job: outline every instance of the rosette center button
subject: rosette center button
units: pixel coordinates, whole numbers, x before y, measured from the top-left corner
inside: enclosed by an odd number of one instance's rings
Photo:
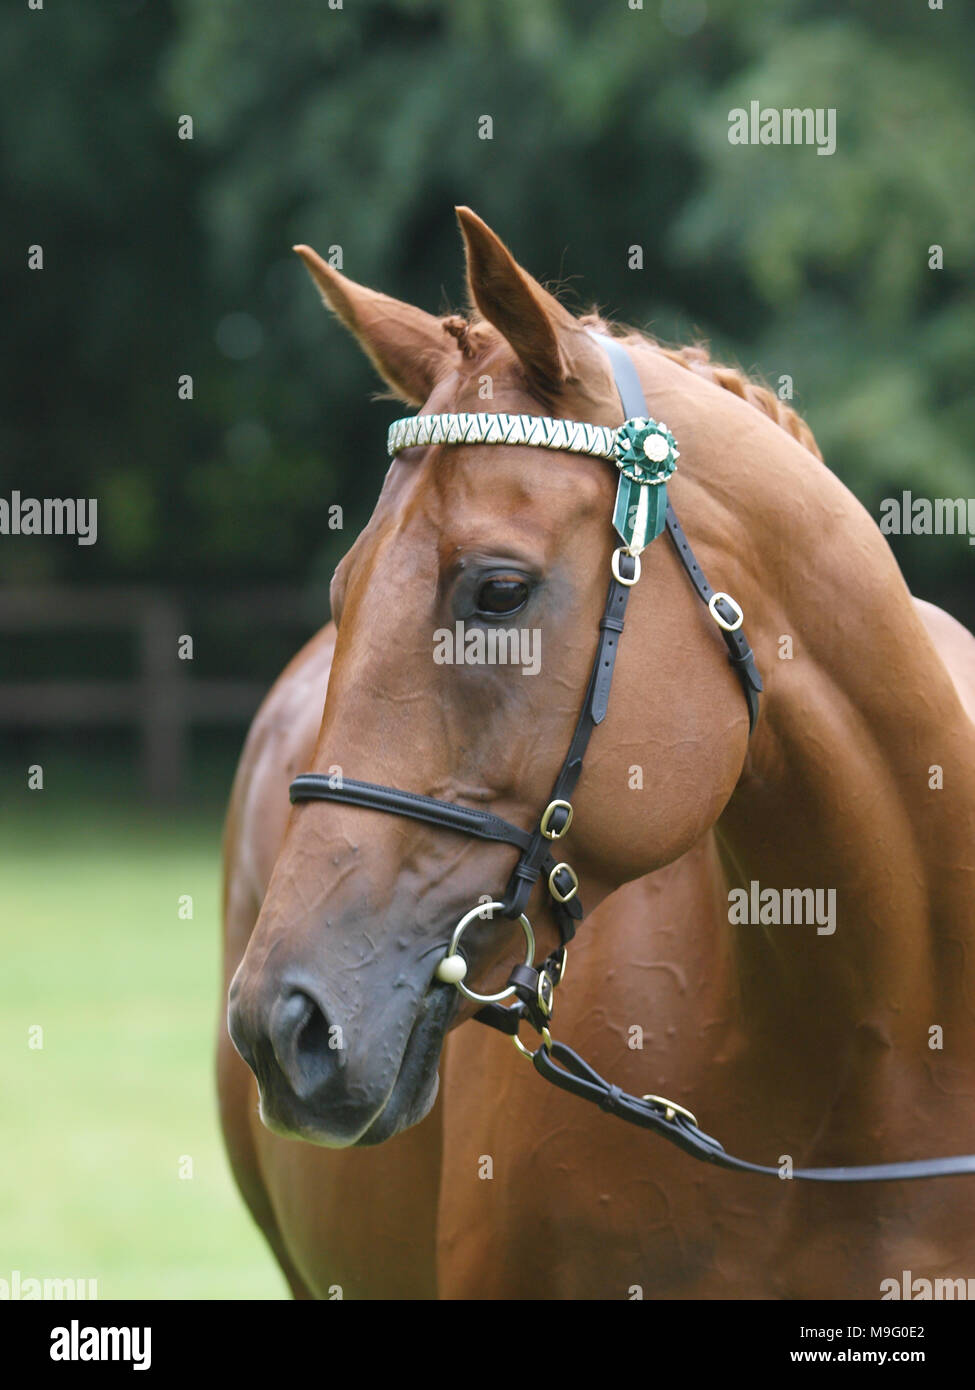
[[[643,451],[649,461],[657,464],[665,462],[669,456],[670,450],[667,440],[659,434],[649,433],[644,441],[643,446]]]

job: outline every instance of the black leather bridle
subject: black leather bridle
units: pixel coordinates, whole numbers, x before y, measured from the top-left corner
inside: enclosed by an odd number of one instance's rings
[[[290,786],[290,801],[333,801],[404,816],[480,839],[512,845],[521,851],[501,901],[468,912],[454,931],[450,949],[438,969],[438,978],[484,1004],[474,1019],[508,1035],[546,1080],[626,1121],[658,1133],[694,1157],[727,1169],[804,1180],[841,1182],[892,1180],[975,1173],[975,1155],[864,1166],[784,1170],[751,1163],[726,1153],[718,1141],[701,1130],[691,1112],[662,1096],[632,1096],[603,1079],[569,1047],[552,1039],[549,1030],[556,988],[565,976],[567,948],[583,915],[577,874],[553,852],[573,823],[571,798],[582,773],[584,757],[593,732],[605,717],[630,589],[639,579],[640,559],[622,546],[614,553],[611,578],[594,659],[577,725],[545,808],[531,832],[486,811],[379,784],[314,773],[299,774]],[[672,507],[668,502],[665,524],[686,574],[718,626],[747,703],[750,735],[757,722],[762,684],[753,653],[742,629],[742,611],[731,595],[713,590],[696,559]],[[460,949],[460,936],[474,918],[490,919],[494,912],[521,923],[528,939],[528,962],[513,967],[507,989],[495,996],[478,995],[462,983],[468,962]],[[643,420],[648,408],[631,357],[618,341],[593,333],[609,356],[626,421]],[[533,964],[534,938],[524,911],[535,884],[544,876],[561,943],[538,968]],[[542,1037],[542,1044],[531,1053],[518,1037],[521,1022],[528,1021]],[[499,1000],[516,995],[514,1004],[504,1008]]]

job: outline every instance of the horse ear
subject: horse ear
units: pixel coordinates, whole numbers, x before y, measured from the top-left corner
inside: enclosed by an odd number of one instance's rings
[[[400,400],[417,406],[426,401],[443,370],[446,357],[455,344],[446,338],[442,321],[418,308],[362,286],[347,278],[326,263],[308,246],[298,245],[292,248],[302,259],[325,303],[355,337],[378,371]]]
[[[530,380],[546,394],[557,393],[572,375],[571,342],[580,329],[574,317],[527,272],[520,267],[495,233],[468,207],[456,207],[456,212],[466,247],[468,281],[472,300],[484,318],[494,325],[514,350]]]

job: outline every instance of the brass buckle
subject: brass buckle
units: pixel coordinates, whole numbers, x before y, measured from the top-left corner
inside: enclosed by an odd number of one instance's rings
[[[641,576],[641,559],[639,553],[635,554],[626,547],[619,547],[613,552],[611,560],[611,568],[614,579],[625,587],[632,587],[638,582]],[[633,577],[629,579],[622,577],[619,568],[619,557],[625,554],[631,557],[635,561]]]
[[[574,812],[571,804],[567,801],[555,798],[546,808],[542,815],[540,825],[540,832],[543,837],[553,841],[562,838],[568,831],[571,826]],[[562,829],[557,831],[550,831],[548,827],[552,817],[558,808],[564,808],[568,813],[568,817]]]
[[[562,862],[555,866],[549,874],[548,885],[550,894],[560,903],[566,903],[576,896],[579,889],[579,880],[573,868],[568,863]],[[563,869],[569,873],[572,879],[572,886],[567,894],[562,894],[555,883],[555,876]]]
[[[700,1127],[694,1114],[684,1107],[663,1097],[651,1094],[640,1097],[645,1101],[651,1102],[664,1110],[665,1117],[668,1121],[672,1121],[676,1114],[680,1114],[689,1120],[696,1129]]]
[[[557,972],[557,976],[554,980],[554,985],[559,985],[563,983],[566,975],[568,953],[566,945],[563,945],[558,948],[556,966]]]
[[[711,614],[718,626],[729,632],[737,631],[743,624],[743,611],[740,605],[729,594],[719,591],[712,594],[708,602],[708,607]],[[737,614],[736,620],[731,624],[717,612],[716,605],[719,600],[723,600],[730,604]]]
[[[517,1034],[513,1034],[512,1040],[518,1051],[529,1060],[533,1060],[536,1053],[527,1048],[521,1041]],[[542,1043],[546,1050],[551,1051],[552,1043],[552,1038],[548,1028],[544,1026],[541,1031]]]

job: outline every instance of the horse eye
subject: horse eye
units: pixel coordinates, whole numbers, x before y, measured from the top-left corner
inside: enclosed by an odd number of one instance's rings
[[[529,584],[523,579],[515,576],[494,577],[483,583],[477,593],[476,600],[476,609],[479,615],[490,617],[509,616],[519,611],[527,602],[529,594]]]

